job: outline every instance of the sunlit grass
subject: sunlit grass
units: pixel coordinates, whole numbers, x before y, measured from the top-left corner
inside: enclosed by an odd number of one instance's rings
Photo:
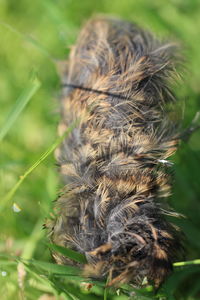
[[[185,61],[185,70],[182,74],[183,80],[175,89],[178,97],[184,103],[184,124],[188,125],[200,109],[199,104],[200,53],[198,40],[200,35],[200,4],[198,0],[172,0],[165,2],[160,0],[150,1],[146,0],[136,1],[128,0],[70,1],[66,0],[54,1],[49,0],[29,2],[25,0],[17,2],[3,0],[0,5],[0,33],[1,37],[0,58],[1,65],[0,72],[1,105],[0,124],[0,180],[1,200],[0,204],[1,218],[0,245],[0,283],[1,299],[37,299],[46,293],[52,295],[57,299],[101,299],[114,300],[143,299],[196,300],[200,298],[200,288],[199,284],[200,270],[199,260],[200,256],[200,199],[199,169],[200,155],[200,134],[198,130],[187,143],[183,143],[174,158],[175,179],[174,180],[173,195],[169,200],[172,207],[177,211],[185,215],[186,219],[176,221],[186,234],[187,260],[174,263],[174,272],[156,294],[152,286],[137,289],[131,285],[124,285],[118,288],[105,288],[106,281],[92,281],[84,277],[81,270],[76,267],[54,265],[49,251],[57,251],[80,263],[86,262],[84,256],[55,245],[50,245],[42,226],[52,210],[52,203],[59,191],[59,177],[56,170],[53,152],[62,139],[56,137],[56,129],[59,118],[57,111],[59,106],[59,81],[54,61],[67,59],[70,46],[74,43],[81,24],[94,13],[108,13],[133,21],[163,37],[168,37],[180,43]],[[37,70],[37,76],[30,80],[33,70]]]

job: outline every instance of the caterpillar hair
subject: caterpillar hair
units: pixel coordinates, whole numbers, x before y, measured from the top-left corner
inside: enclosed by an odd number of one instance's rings
[[[99,16],[88,21],[81,32],[76,44],[72,49],[68,62],[64,63],[63,86],[63,93],[61,101],[61,121],[59,125],[59,134],[62,135],[73,122],[78,121],[76,126],[56,151],[56,156],[65,185],[56,202],[56,217],[48,225],[51,241],[56,244],[73,249],[85,255],[88,262],[83,268],[85,274],[92,277],[109,277],[109,286],[130,281],[140,286],[145,277],[148,282],[153,281],[157,288],[171,271],[173,262],[178,259],[182,249],[179,229],[167,220],[166,215],[178,215],[167,208],[164,198],[171,194],[171,176],[170,167],[172,163],[167,160],[176,150],[179,139],[178,125],[170,117],[169,104],[177,101],[170,88],[170,81],[174,80],[176,56],[176,46],[172,43],[161,43],[149,33],[128,22],[113,18]],[[70,260],[58,253],[52,253],[58,264],[71,264]]]

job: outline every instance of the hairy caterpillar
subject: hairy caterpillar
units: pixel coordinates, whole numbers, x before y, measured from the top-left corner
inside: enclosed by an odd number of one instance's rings
[[[110,285],[131,281],[140,285],[144,278],[159,286],[172,269],[172,263],[179,257],[181,246],[178,229],[166,220],[165,215],[174,213],[164,208],[161,199],[170,195],[171,185],[171,177],[168,171],[170,164],[167,160],[176,150],[179,138],[177,127],[170,119],[166,104],[175,102],[175,98],[169,87],[169,79],[173,76],[175,68],[175,45],[158,41],[149,33],[128,22],[106,17],[97,17],[90,20],[81,32],[76,45],[72,49],[69,60],[66,64],[63,79],[63,94],[61,108],[62,121],[59,126],[59,134],[63,133],[74,121],[78,120],[78,124],[56,152],[57,158],[65,186],[56,203],[58,215],[50,226],[50,238],[56,244],[71,248],[85,254],[89,264],[83,268],[88,275],[101,277],[109,276]],[[54,252],[55,260],[61,264],[71,263],[64,256]]]

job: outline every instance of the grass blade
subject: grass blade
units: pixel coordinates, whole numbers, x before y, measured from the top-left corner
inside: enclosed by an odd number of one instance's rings
[[[32,97],[36,92],[39,88],[41,84],[37,78],[34,78],[23,91],[21,95],[20,95],[12,109],[8,115],[5,121],[4,125],[0,130],[0,143],[13,125],[16,120],[20,114],[26,106]]]
[[[196,259],[192,261],[177,262],[172,265],[175,267],[180,267],[190,265],[190,266],[193,265],[200,265],[200,259]]]
[[[49,247],[56,252],[58,252],[67,257],[77,262],[82,263],[87,263],[87,261],[85,255],[82,254],[71,249],[60,246],[53,244],[48,244]]]
[[[5,22],[1,21],[0,20],[0,25],[4,26],[4,27],[10,31],[15,34],[22,39],[30,43],[31,44],[44,55],[49,58],[53,63],[54,61],[54,60],[46,49],[46,48],[42,46],[39,42],[30,36],[27,35],[22,33],[15,28],[9,24]]]
[[[21,175],[19,180],[1,201],[0,212],[3,210],[12,198],[21,184],[22,184],[26,177],[40,164],[52,153],[63,140],[71,131],[75,125],[73,125],[67,129],[65,133],[54,142],[41,156],[25,173],[22,176]]]
[[[178,287],[179,286],[185,282],[190,276],[194,276],[194,278],[197,278],[199,275],[199,269],[192,266],[188,267],[183,270],[177,270],[176,272],[172,273],[170,277],[169,276],[163,285],[163,290],[166,296],[168,296],[169,299],[176,299],[172,297],[175,291]]]
[[[24,246],[23,251],[21,255],[21,258],[24,259],[31,259],[33,256],[33,254],[37,245],[38,241],[43,237],[45,233],[43,229],[42,231],[42,226],[44,222],[44,220],[39,218],[32,231],[32,232],[26,242]]]
[[[24,267],[27,272],[31,275],[32,279],[34,279],[41,284],[45,286],[45,288],[49,290],[49,292],[56,293],[56,291],[52,285],[51,281],[46,277],[45,276],[41,276],[41,275],[33,271],[29,266],[29,265],[24,263]]]
[[[28,260],[28,265],[32,265],[41,269],[48,272],[49,273],[59,275],[68,275],[73,276],[80,275],[80,271],[81,272],[78,268],[71,266],[60,265],[46,262],[34,260],[30,260],[29,262]],[[22,261],[25,263],[23,260]]]

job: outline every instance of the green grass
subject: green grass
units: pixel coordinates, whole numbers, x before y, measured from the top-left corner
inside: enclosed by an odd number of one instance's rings
[[[56,129],[59,118],[58,111],[60,90],[56,62],[67,58],[70,46],[75,42],[80,27],[87,18],[96,13],[108,13],[136,22],[143,27],[153,31],[156,35],[178,41],[182,46],[185,59],[185,69],[182,73],[182,82],[174,87],[180,100],[184,126],[189,125],[196,112],[200,110],[200,47],[199,43],[200,29],[200,0],[171,0],[167,1],[157,0],[152,1],[146,0],[112,0],[87,0],[81,1],[61,0],[27,1],[1,0],[0,5],[0,34],[1,38],[0,57],[0,89],[1,93],[0,136],[0,189],[1,193],[0,212],[1,221],[0,242],[0,291],[1,299],[38,299],[45,294],[54,295],[55,299],[101,299],[114,300],[141,299],[196,300],[200,298],[200,238],[200,182],[199,177],[200,155],[200,130],[194,133],[187,143],[182,143],[177,153],[173,158],[175,174],[173,193],[169,200],[172,207],[177,211],[183,214],[188,218],[175,220],[185,233],[187,242],[187,256],[185,262],[177,262],[173,273],[158,292],[154,293],[151,286],[138,290],[129,285],[124,285],[117,289],[105,288],[105,281],[94,281],[91,289],[87,290],[86,281],[76,267],[64,267],[53,264],[50,254],[49,247],[77,261],[84,261],[84,257],[72,252],[48,245],[48,240],[42,225],[51,212],[52,204],[60,188],[59,178],[52,152],[60,141],[57,137]]]

